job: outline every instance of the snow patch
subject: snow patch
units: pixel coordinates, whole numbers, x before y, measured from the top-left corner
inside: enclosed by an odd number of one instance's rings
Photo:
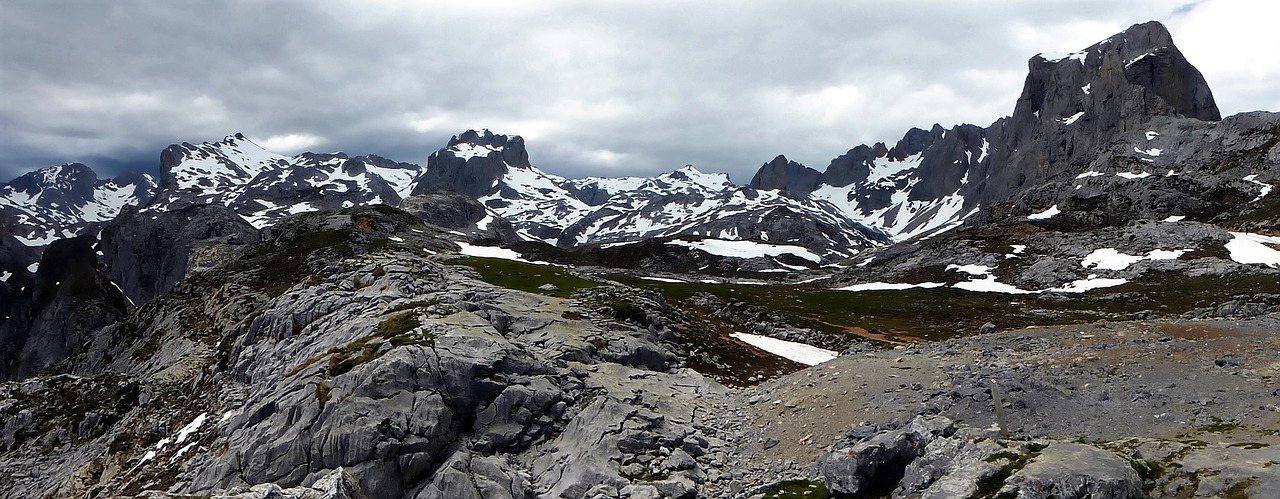
[[[714,255],[730,257],[750,258],[790,254],[816,263],[821,261],[821,257],[800,246],[768,244],[742,240],[735,241],[715,239],[706,239],[698,241],[673,240],[665,244],[670,245],[683,246],[701,250]]]
[[[1064,126],[1071,125],[1084,115],[1085,113],[1084,111],[1080,111],[1068,117],[1064,117],[1059,119],[1060,123],[1064,125]]]
[[[175,444],[181,444],[190,434],[195,432],[205,421],[207,418],[207,413],[200,413],[192,422],[180,429],[177,435]]]
[[[1049,219],[1061,213],[1056,204],[1054,204],[1049,208],[1041,212],[1036,213],[1028,216],[1027,219],[1030,220],[1042,220]]]
[[[1161,155],[1164,149],[1158,148],[1142,149],[1138,147],[1133,147],[1135,152],[1149,156],[1156,157]]]
[[[1160,135],[1158,132],[1152,131],[1146,131],[1145,134],[1146,140],[1150,141],[1151,140]]]
[[[1094,275],[1090,275],[1087,279],[1073,281],[1059,288],[1052,288],[1046,291],[1070,293],[1082,293],[1090,290],[1116,286],[1127,283],[1127,279],[1113,278],[1098,278]]]
[[[1034,294],[1036,291],[1023,290],[1012,285],[998,282],[995,276],[991,275],[987,275],[985,279],[979,280],[973,280],[957,283],[953,287],[966,290],[980,292],[991,292],[1011,294]]]
[[[899,283],[871,282],[873,283],[863,283],[837,288],[834,290],[841,291],[859,292],[864,291],[901,290],[915,288],[935,288],[943,286],[945,283],[925,282],[917,284]]]
[[[989,266],[979,265],[963,265],[951,264],[946,267],[946,271],[955,270],[968,274],[978,276],[984,276],[990,274],[991,269]]]
[[[1119,252],[1113,248],[1103,248],[1094,251],[1085,257],[1081,263],[1084,268],[1096,268],[1104,270],[1123,270],[1132,264],[1142,260],[1144,258],[1140,256],[1129,255]]]
[[[1280,237],[1240,232],[1231,232],[1234,238],[1225,245],[1233,261],[1244,264],[1260,264],[1275,267],[1280,267],[1280,251],[1271,246],[1280,246]]]
[[[1081,179],[1091,177],[1104,176],[1105,174],[1101,172],[1093,171],[1087,171],[1080,174],[1075,177],[1077,179]]]
[[[1242,180],[1261,186],[1260,194],[1249,202],[1255,202],[1260,200],[1269,194],[1275,186],[1256,180],[1257,176],[1255,173],[1242,178]]]
[[[1126,62],[1125,67],[1127,69],[1134,64],[1143,59],[1153,55],[1164,47],[1159,47],[1161,48],[1154,49],[1138,56]]]
[[[1169,223],[1178,222],[1184,220],[1186,217],[1182,215],[1177,215],[1175,216],[1169,216],[1161,221]]]
[[[1192,250],[1188,249],[1164,250],[1151,250],[1146,256],[1129,255],[1112,248],[1101,248],[1092,252],[1083,259],[1081,263],[1084,268],[1095,268],[1103,270],[1124,270],[1133,264],[1143,260],[1171,260],[1175,259]]]
[[[730,336],[772,354],[806,365],[817,365],[836,358],[839,353],[803,343],[787,341],[765,336],[734,332]]]
[[[464,160],[468,160],[473,157],[486,157],[499,150],[495,147],[486,145],[479,145],[468,143],[460,143],[448,148],[457,157]]]
[[[1116,175],[1126,179],[1130,179],[1131,180],[1136,179],[1140,179],[1149,177],[1153,174],[1146,172],[1140,172],[1136,173],[1128,172],[1121,172],[1116,174]]]
[[[687,283],[687,281],[676,279],[659,277],[649,276],[641,276],[640,279],[658,282],[671,283]]]

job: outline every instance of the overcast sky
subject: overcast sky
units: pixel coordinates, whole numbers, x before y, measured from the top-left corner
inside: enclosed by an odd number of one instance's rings
[[[1224,115],[1250,110],[1280,110],[1280,34],[1276,2],[1159,0],[870,2],[584,1],[429,2],[425,1],[131,1],[5,0],[0,3],[0,182],[39,167],[79,160],[109,175],[124,169],[157,170],[159,153],[168,143],[213,141],[240,131],[275,153],[294,154],[304,151],[374,154],[420,165],[451,136],[473,127],[524,136],[533,164],[564,177],[650,175],[692,164],[704,171],[728,172],[736,182],[745,183],[759,166],[780,153],[822,171],[833,157],[861,143],[895,142],[910,126],[985,124],[1011,112],[1026,73],[1027,60],[1036,53],[1077,51],[1141,21],[1162,20],[1183,52],[1204,74]]]

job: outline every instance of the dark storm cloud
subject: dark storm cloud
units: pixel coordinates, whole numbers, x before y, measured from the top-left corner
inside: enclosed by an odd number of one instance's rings
[[[1123,2],[633,2],[262,2],[47,1],[19,0],[0,3],[0,180],[40,166],[78,160],[109,170],[155,167],[160,150],[171,142],[216,140],[238,130],[279,153],[340,150],[420,163],[452,135],[472,127],[525,136],[534,164],[566,176],[652,174],[691,163],[704,170],[728,172],[744,183],[758,166],[779,153],[817,168],[858,143],[897,140],[909,127],[970,122],[984,125],[1012,110],[1030,56],[1037,52],[1077,50],[1139,21],[1164,19],[1194,64],[1197,39],[1230,39],[1210,24],[1192,22],[1199,13],[1224,9],[1213,1],[1187,6],[1175,1]],[[1277,104],[1252,97],[1271,94],[1263,84],[1280,70],[1212,73],[1202,66],[1226,113]]]

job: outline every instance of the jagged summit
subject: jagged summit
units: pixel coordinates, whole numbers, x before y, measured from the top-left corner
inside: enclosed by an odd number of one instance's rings
[[[762,166],[752,181],[752,187],[783,190],[829,200],[854,220],[885,230],[899,240],[924,236],[955,227],[983,209],[1007,202],[1020,192],[1069,172],[1074,175],[1087,169],[1099,150],[1121,134],[1139,128],[1155,118],[1189,118],[1214,122],[1221,118],[1208,86],[1199,71],[1178,51],[1168,30],[1156,21],[1136,25],[1077,53],[1058,55],[1039,54],[1030,58],[1027,79],[1011,115],[986,127],[964,124],[947,129],[936,123],[928,129],[911,128],[891,148],[884,143],[857,146],[833,160],[822,174],[781,156]]]
[[[758,189],[775,189],[796,192],[810,192],[817,186],[822,176],[820,172],[796,162],[788,160],[784,155],[779,155],[771,161],[763,165],[749,183],[750,187]]]
[[[481,131],[469,130],[450,139],[447,146],[431,154],[428,159],[426,168],[418,178],[413,189],[412,194],[424,194],[440,190],[447,190],[474,197],[490,194],[497,188],[498,180],[506,174],[509,167],[531,168],[523,137],[496,134],[486,129]]]
[[[157,188],[155,178],[148,174],[124,173],[112,179],[100,180],[92,168],[80,163],[68,163],[34,170],[7,183],[0,183],[0,210],[14,212],[16,219],[8,228],[21,244],[28,246],[43,246],[61,237],[71,237],[88,224],[110,220],[117,216],[123,207],[129,205],[141,206],[150,202]]]
[[[1150,113],[1163,113],[1211,121],[1220,120],[1221,116],[1208,85],[1199,71],[1187,61],[1175,45],[1169,31],[1160,22],[1153,21],[1134,25],[1122,32],[1078,52],[1064,55],[1039,54],[1028,61],[1030,73],[1022,96],[1029,98],[1027,111],[1034,112],[1055,103],[1045,101],[1051,96],[1042,91],[1050,85],[1064,89],[1089,85],[1089,90],[1081,92],[1098,102],[1114,97],[1128,85],[1139,86],[1160,98],[1165,106],[1150,101]]]

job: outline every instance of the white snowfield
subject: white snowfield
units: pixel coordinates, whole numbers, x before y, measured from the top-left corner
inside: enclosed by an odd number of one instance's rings
[[[831,360],[837,357],[839,353],[803,343],[787,341],[765,336],[736,332],[729,336],[733,338],[775,355],[800,363],[812,366]]]
[[[790,254],[817,263],[822,259],[804,247],[791,245],[776,245],[743,240],[704,239],[697,241],[674,240],[667,243],[669,245],[682,246],[701,250],[714,255],[729,257],[751,258],[758,257],[769,257]]]
[[[925,282],[917,284],[899,283],[872,282],[870,283],[864,283],[838,288],[834,290],[855,292],[866,291],[891,290],[901,290],[915,288],[934,288],[944,286],[944,283],[929,282]]]
[[[525,259],[518,253],[513,250],[497,247],[475,245],[459,241],[455,243],[461,247],[458,253],[467,256],[502,259],[534,264],[560,266],[549,262],[537,261],[533,261]]]
[[[1143,260],[1170,260],[1175,259],[1192,250],[1188,249],[1166,250],[1152,250],[1146,256],[1129,255],[1112,248],[1102,248],[1092,252],[1083,259],[1081,263],[1085,268],[1095,268],[1103,270],[1124,270],[1133,264]]]
[[[1055,204],[1049,208],[1041,212],[1036,213],[1028,216],[1027,219],[1030,220],[1042,220],[1049,219],[1061,213],[1057,205]]]
[[[1280,237],[1238,232],[1230,232],[1235,237],[1224,246],[1229,252],[1232,260],[1243,264],[1260,264],[1275,267],[1280,267],[1280,249]]]

